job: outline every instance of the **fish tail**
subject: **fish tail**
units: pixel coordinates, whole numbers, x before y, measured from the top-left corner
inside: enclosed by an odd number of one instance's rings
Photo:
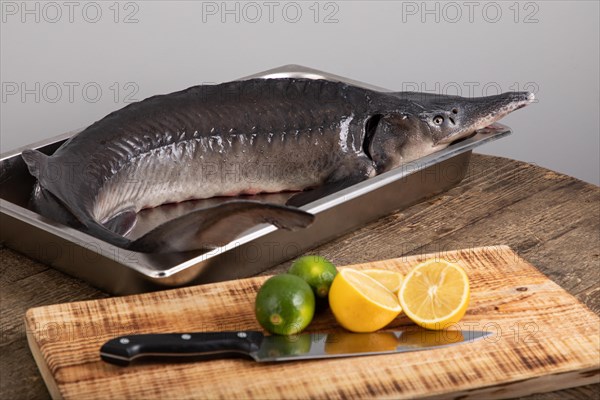
[[[36,178],[40,186],[61,201],[62,205],[66,208],[81,222],[85,225],[88,225],[88,220],[93,219],[79,203],[73,200],[74,193],[69,193],[68,184],[69,180],[67,171],[61,163],[53,156],[49,156],[37,150],[31,149],[26,149],[21,154],[22,158],[27,166],[30,174]],[[83,199],[79,201],[84,203],[88,200]]]
[[[27,149],[22,152],[21,156],[27,166],[30,173],[33,176],[45,187],[44,180],[46,180],[48,168],[48,160],[50,157],[41,152],[37,150],[31,149]]]
[[[63,203],[64,206],[68,206],[69,203],[65,201],[63,194],[60,187],[61,175],[61,171],[55,168],[61,166],[56,163],[51,162],[52,156],[49,156],[35,149],[27,149],[20,153],[31,175],[37,179],[38,183],[41,187],[49,192]],[[75,213],[77,218],[81,220],[80,216]],[[74,212],[70,208],[69,211]]]

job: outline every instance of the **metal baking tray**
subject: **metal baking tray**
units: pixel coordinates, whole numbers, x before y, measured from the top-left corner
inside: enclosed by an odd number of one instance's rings
[[[468,169],[472,149],[483,144],[509,135],[512,131],[504,125],[497,124],[443,150],[315,201],[301,208],[316,215],[315,223],[308,228],[294,232],[280,230],[269,224],[260,225],[246,232],[229,244],[205,253],[193,252],[166,254],[146,254],[128,251],[114,246],[34,212],[29,203],[30,195],[35,184],[19,154],[25,148],[34,148],[50,154],[77,131],[71,132],[0,155],[0,241],[8,247],[69,274],[85,280],[97,287],[113,294],[129,294],[202,283],[214,282],[252,276],[268,268],[298,256],[308,250],[358,228],[369,222],[450,189],[462,180]],[[163,206],[140,212],[137,226],[130,235],[135,237],[165,220],[216,202],[230,200],[218,198]],[[373,89],[384,90],[364,83],[297,65],[289,65],[242,78],[302,77],[306,78],[338,80]],[[254,198],[282,204],[291,194],[254,195]]]

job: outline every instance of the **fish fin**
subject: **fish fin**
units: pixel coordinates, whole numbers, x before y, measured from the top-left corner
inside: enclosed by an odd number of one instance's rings
[[[108,220],[102,223],[103,226],[112,231],[120,235],[125,236],[132,230],[136,223],[137,219],[137,213],[132,209],[127,209],[114,216]]]
[[[257,225],[264,223],[269,223],[283,229],[294,230],[307,227],[314,221],[314,215],[295,208],[252,201],[245,201],[240,200],[226,203],[212,207],[195,211],[165,223],[129,244],[128,249],[141,252],[158,253],[180,252],[195,250],[206,250],[222,246],[232,241],[243,232]]]

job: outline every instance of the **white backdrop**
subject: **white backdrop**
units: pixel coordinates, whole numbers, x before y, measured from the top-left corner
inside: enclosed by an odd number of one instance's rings
[[[600,179],[599,88],[599,1],[371,1],[271,1],[241,2],[201,1],[4,1],[0,1],[0,79],[2,84],[0,143],[2,152],[87,125],[132,101],[202,83],[226,81],[285,64],[301,64],[396,90],[416,90],[476,96],[517,89],[534,91],[539,102],[506,118],[504,122],[514,129],[515,135],[484,147],[479,151],[535,163],[598,184]]]

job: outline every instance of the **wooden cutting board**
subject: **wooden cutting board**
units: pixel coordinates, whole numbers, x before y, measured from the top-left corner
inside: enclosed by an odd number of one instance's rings
[[[473,397],[504,398],[594,383],[600,379],[600,318],[507,247],[499,246],[444,252],[442,258],[459,263],[470,277],[472,295],[470,308],[460,324],[462,329],[489,330],[493,335],[477,342],[421,352],[352,358],[263,364],[244,359],[233,359],[180,363],[139,364],[124,368],[106,364],[99,359],[99,347],[107,340],[118,335],[146,333],[261,329],[253,317],[254,296],[265,277],[247,279],[125,297],[55,305],[30,309],[26,315],[27,334],[30,347],[49,390],[54,398],[80,399],[113,398],[338,398]],[[420,261],[440,254],[360,264],[356,268],[385,268],[406,272]],[[309,329],[314,331],[339,329],[328,310],[315,318]],[[416,329],[406,317],[401,316],[390,325],[389,329]]]

